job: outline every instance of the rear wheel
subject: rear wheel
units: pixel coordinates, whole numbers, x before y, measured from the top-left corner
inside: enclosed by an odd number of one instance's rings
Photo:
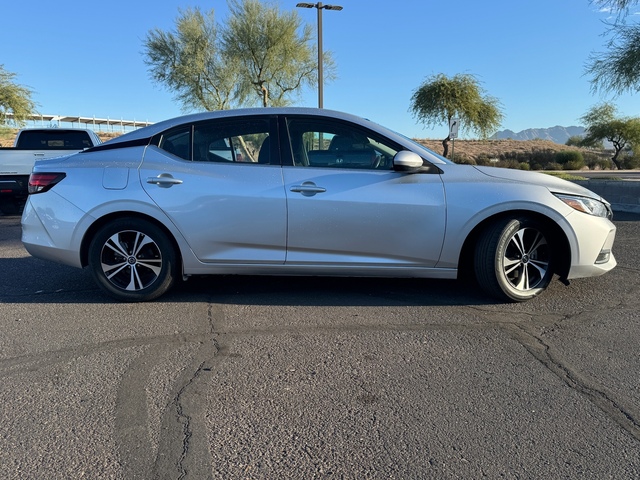
[[[155,299],[167,291],[175,283],[177,265],[175,249],[166,234],[157,226],[143,219],[127,218],[113,221],[105,225],[96,233],[89,246],[88,261],[91,272],[97,284],[111,296],[124,301],[145,301]]]
[[[552,279],[554,270],[553,257],[553,247],[550,243],[550,237],[543,225],[529,218],[501,219],[488,227],[480,236],[476,245],[474,264],[476,275],[481,288],[495,297],[512,301],[526,301],[536,296],[546,289]]]

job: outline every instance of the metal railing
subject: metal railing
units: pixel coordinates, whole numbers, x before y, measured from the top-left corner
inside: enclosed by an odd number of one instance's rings
[[[30,115],[27,119],[27,127],[60,127],[87,128],[96,131],[107,131],[109,132],[118,131],[125,132],[150,125],[154,122],[131,120],[89,117],[35,114],[37,115]],[[7,113],[5,117],[5,122],[6,126],[17,126],[12,113]]]

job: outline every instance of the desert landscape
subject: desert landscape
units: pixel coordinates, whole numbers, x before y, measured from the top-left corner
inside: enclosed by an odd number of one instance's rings
[[[449,143],[449,157],[457,163],[486,164],[498,164],[517,169],[519,164],[535,162],[537,158],[542,159],[539,163],[541,167],[545,167],[544,163],[552,161],[557,152],[580,151],[589,164],[589,158],[593,166],[595,160],[600,160],[599,168],[603,168],[610,154],[556,143],[549,140],[536,139],[532,140],[515,140],[511,139],[489,140],[481,140],[477,139],[469,140],[459,139]],[[0,129],[0,146],[5,147],[12,146],[18,129],[6,129]],[[437,153],[442,154],[442,140],[434,139],[413,139]],[[122,134],[119,132],[97,132],[103,142]]]

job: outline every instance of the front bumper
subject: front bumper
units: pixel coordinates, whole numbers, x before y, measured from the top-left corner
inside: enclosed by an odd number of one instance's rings
[[[574,231],[575,236],[572,242],[572,259],[568,279],[599,276],[613,269],[617,264],[612,250],[615,239],[616,227],[611,221],[605,218],[595,217],[576,211],[567,217]]]

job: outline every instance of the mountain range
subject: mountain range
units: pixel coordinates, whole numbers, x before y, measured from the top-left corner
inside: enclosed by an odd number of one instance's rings
[[[568,139],[573,136],[584,136],[585,128],[577,126],[564,127],[560,126],[554,126],[556,127],[544,128],[535,128],[523,130],[517,133],[507,129],[498,132],[489,138],[493,139],[533,140],[538,139],[549,140],[559,144],[565,144]]]

